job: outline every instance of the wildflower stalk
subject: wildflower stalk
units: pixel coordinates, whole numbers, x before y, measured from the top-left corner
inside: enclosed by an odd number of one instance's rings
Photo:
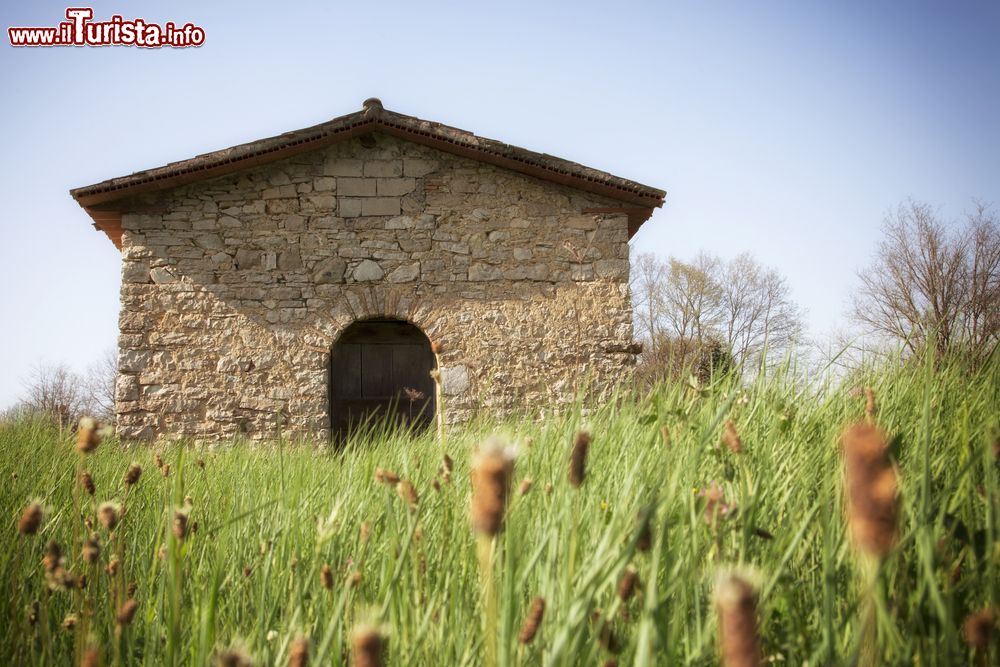
[[[481,601],[483,612],[483,636],[485,653],[483,664],[487,667],[495,667],[497,663],[497,654],[498,616],[497,607],[496,584],[494,573],[494,561],[496,549],[496,542],[495,537],[480,533],[477,537],[477,555],[479,566]]]

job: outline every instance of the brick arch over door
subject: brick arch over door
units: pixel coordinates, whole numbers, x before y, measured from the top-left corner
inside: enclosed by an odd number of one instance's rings
[[[376,317],[356,321],[344,329],[332,346],[329,367],[329,399],[330,431],[333,439],[342,439],[354,428],[374,420],[385,420],[423,430],[433,422],[436,412],[434,384],[430,374],[436,365],[430,341],[420,328],[408,321],[396,318]]]

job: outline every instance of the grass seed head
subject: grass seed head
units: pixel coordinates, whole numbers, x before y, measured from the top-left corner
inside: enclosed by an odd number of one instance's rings
[[[529,478],[526,478],[521,481],[518,490],[519,495],[523,496],[527,494],[531,489],[533,485],[533,480]]]
[[[734,574],[725,574],[720,577],[715,589],[715,603],[719,617],[720,643],[723,666],[728,667],[757,667],[761,662],[760,645],[757,624],[757,594],[754,588],[746,579]]]
[[[431,345],[432,352],[436,355],[440,354],[442,352],[443,348],[442,344],[438,341],[434,341]]]
[[[386,664],[384,659],[388,640],[380,629],[371,625],[362,625],[353,631],[351,636],[352,650],[352,667],[382,667]]]
[[[188,515],[186,511],[175,511],[174,514],[172,527],[172,531],[177,540],[183,542],[186,538],[188,534]]]
[[[115,502],[103,502],[98,509],[98,519],[107,531],[112,531],[117,526],[120,516],[120,508]]]
[[[890,459],[886,437],[880,430],[869,424],[860,423],[848,428],[842,436],[844,459],[848,520],[855,544],[861,552],[878,557],[883,557],[890,552],[896,541],[898,508],[896,471]]]
[[[76,615],[71,613],[65,616],[61,626],[68,631],[72,631],[75,627],[79,618]]]
[[[128,583],[127,588],[127,593],[128,597],[132,598],[137,590],[137,583],[134,581]]]
[[[82,417],[78,425],[76,447],[79,452],[86,454],[93,452],[100,443],[99,425],[92,417]]]
[[[993,609],[987,608],[971,614],[966,617],[963,626],[963,633],[965,640],[971,647],[985,651],[989,647],[991,639],[996,627],[996,617]]]
[[[394,472],[381,468],[377,468],[374,477],[377,482],[395,487],[400,481],[399,475]]]
[[[109,561],[105,569],[105,570],[109,576],[114,577],[117,573],[119,569],[120,563],[119,559],[116,557],[112,557]]]
[[[369,522],[365,521],[360,524],[359,531],[359,540],[362,545],[367,544],[370,537],[371,531],[371,527]]]
[[[671,444],[670,428],[666,425],[662,425],[660,431],[661,439],[663,444],[665,448],[670,448]]]
[[[89,564],[93,564],[97,562],[100,556],[101,551],[101,547],[96,534],[91,534],[86,540],[83,545],[81,554],[84,561]]]
[[[40,503],[36,502],[31,502],[23,511],[18,524],[18,531],[24,535],[35,535],[40,528],[43,518],[43,509]]]
[[[125,486],[128,488],[133,486],[140,480],[142,473],[142,467],[138,464],[134,463],[129,466],[124,479]]]
[[[652,541],[651,522],[649,517],[643,518],[641,514],[636,517],[640,524],[638,530],[636,545],[636,549],[641,552],[645,553],[650,551],[652,546]]]
[[[477,532],[489,536],[496,536],[502,527],[514,464],[513,453],[499,441],[494,439],[488,439],[479,449],[474,458],[471,474],[472,489],[471,506],[471,519],[473,527]]]
[[[81,658],[80,667],[99,667],[100,663],[100,651],[95,647],[88,647]]]
[[[91,496],[95,495],[96,487],[92,475],[88,472],[85,471],[80,474],[80,484],[87,494]]]
[[[876,402],[874,390],[870,387],[865,386],[863,390],[865,398],[865,413],[866,419],[869,423],[873,423],[874,421],[876,410]]]
[[[539,596],[534,598],[528,612],[528,614],[520,630],[518,638],[519,642],[523,645],[530,645],[534,640],[541,625],[543,619],[546,606],[545,598]]]
[[[62,552],[60,547],[56,541],[52,540],[47,544],[45,556],[43,558],[43,564],[47,572],[54,572],[61,566],[62,560]]]
[[[138,607],[138,602],[133,598],[129,598],[117,609],[116,620],[118,625],[122,627],[127,626],[133,621]]]
[[[407,480],[401,480],[397,486],[397,493],[402,500],[407,504],[410,509],[416,509],[419,501],[419,497],[412,483]]]
[[[358,587],[361,583],[363,579],[363,573],[359,570],[354,570],[349,577],[348,582],[349,587],[354,588]]]
[[[216,667],[253,667],[253,661],[251,657],[241,649],[233,647],[220,652],[216,655]]]
[[[634,566],[629,565],[623,573],[618,586],[618,596],[623,602],[627,602],[634,594],[638,584],[638,572]]]
[[[332,569],[328,564],[324,564],[321,568],[320,573],[320,582],[323,588],[330,591],[333,588],[334,580]]]
[[[154,464],[155,464],[157,468],[162,468],[164,464],[161,456],[159,453],[155,453],[154,456]]]
[[[727,420],[724,427],[723,440],[729,450],[737,454],[742,453],[743,449],[743,444],[740,436],[734,424],[731,420]]]
[[[591,442],[591,438],[589,433],[585,431],[581,431],[576,434],[570,457],[568,479],[570,484],[574,487],[579,487],[583,484],[586,474],[586,462],[587,456]]]
[[[169,477],[171,469],[171,468],[170,464],[164,464],[160,469],[162,476],[165,478]]]
[[[293,641],[289,650],[289,654],[288,667],[307,667],[309,660],[309,640],[304,637],[298,637]]]

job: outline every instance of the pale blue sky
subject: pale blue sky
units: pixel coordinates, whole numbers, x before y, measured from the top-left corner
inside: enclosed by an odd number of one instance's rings
[[[364,97],[380,96],[386,107],[573,160],[668,190],[667,202],[634,239],[635,250],[690,257],[703,247],[727,258],[746,249],[787,276],[815,336],[841,324],[856,269],[870,258],[884,211],[912,195],[957,216],[975,196],[1000,205],[1000,2],[955,0],[589,3],[475,3],[448,3],[100,2],[93,7],[99,20],[117,13],[150,21],[200,24],[208,35],[201,49],[71,48],[13,50],[3,36],[0,60],[2,119],[0,286],[0,407],[15,400],[32,365],[44,360],[84,367],[116,343],[119,253],[68,195],[67,189],[326,120],[358,109]],[[67,4],[35,1],[0,7],[3,25],[56,25]]]

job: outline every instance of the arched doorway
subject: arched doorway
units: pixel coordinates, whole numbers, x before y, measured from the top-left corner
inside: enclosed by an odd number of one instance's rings
[[[333,346],[330,357],[329,379],[330,417],[331,435],[340,439],[351,429],[371,420],[385,419],[421,430],[432,423],[436,410],[434,384],[429,374],[435,367],[435,359],[429,339],[420,329],[409,322],[391,319],[369,319],[355,322],[346,328]]]

